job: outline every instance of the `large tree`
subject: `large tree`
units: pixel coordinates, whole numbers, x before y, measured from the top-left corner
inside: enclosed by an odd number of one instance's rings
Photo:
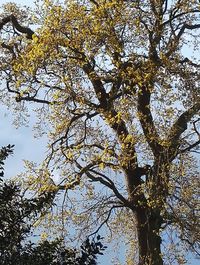
[[[64,192],[60,216],[63,220],[60,226],[64,227],[65,220],[70,219],[90,232],[96,232],[95,228],[107,224],[111,230],[114,228],[129,235],[129,240],[134,242],[134,232],[137,231],[136,259],[139,265],[147,264],[158,265],[163,264],[166,256],[165,252],[161,253],[162,237],[165,231],[176,235],[176,243],[182,242],[198,253],[199,240],[198,221],[198,195],[199,189],[196,156],[200,142],[200,135],[198,128],[200,104],[199,87],[199,57],[195,56],[199,50],[200,32],[200,8],[198,0],[146,0],[142,1],[108,0],[53,1],[49,0],[37,4],[35,10],[21,9],[11,4],[3,6],[0,25],[1,35],[1,74],[6,83],[2,88],[1,99],[18,110],[17,121],[23,121],[31,102],[38,116],[37,128],[39,133],[48,133],[49,142],[47,159],[36,169],[32,163],[27,162],[28,172],[25,184],[32,190],[52,192],[55,196]],[[182,265],[182,256],[175,255],[177,262]]]

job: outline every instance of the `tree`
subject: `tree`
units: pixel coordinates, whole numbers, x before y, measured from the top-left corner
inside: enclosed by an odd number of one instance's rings
[[[98,235],[96,239],[89,240],[89,237],[81,246],[81,250],[74,248],[67,247],[63,239],[54,239],[50,241],[46,239],[35,243],[31,242],[31,236],[35,236],[36,232],[34,230],[34,220],[36,220],[44,208],[41,208],[41,202],[44,202],[44,197],[37,200],[40,203],[36,204],[36,199],[29,200],[23,197],[20,193],[20,189],[13,182],[0,184],[0,256],[2,265],[71,265],[96,265],[97,255],[103,255],[103,251],[107,248],[101,243],[102,238]]]
[[[10,96],[9,102],[19,110],[17,119],[25,116],[27,103],[38,103],[37,111],[39,118],[37,125],[40,133],[48,132],[49,142],[47,158],[37,170],[32,163],[26,162],[29,172],[26,182],[28,187],[39,192],[52,191],[56,197],[63,191],[65,195],[60,216],[70,220],[72,212],[76,216],[75,222],[94,232],[97,225],[101,228],[105,224],[112,225],[125,219],[123,232],[134,236],[134,230],[128,232],[134,218],[137,233],[138,249],[136,258],[139,265],[145,264],[162,265],[167,254],[160,252],[164,231],[174,231],[178,240],[198,253],[199,242],[198,209],[198,195],[199,189],[196,156],[200,142],[200,134],[198,130],[200,102],[199,93],[199,57],[193,58],[191,53],[199,50],[199,1],[179,0],[172,1],[164,0],[125,1],[121,0],[85,0],[80,1],[70,0],[64,3],[49,0],[37,5],[35,11],[21,9],[14,5],[5,5],[2,14],[3,19],[0,24],[1,36],[1,72],[6,84],[2,91],[2,99],[6,100]],[[60,183],[54,183],[54,175],[59,175]],[[184,263],[178,254],[175,260],[180,264]],[[75,198],[66,200],[70,195]],[[33,31],[30,25],[35,25]]]
[[[77,249],[67,248],[63,239],[56,239],[49,241],[46,239],[36,243],[31,242],[29,237],[35,235],[34,224],[38,217],[48,206],[51,196],[47,194],[40,195],[38,198],[34,198],[28,199],[22,194],[20,186],[15,184],[13,181],[4,181],[0,178],[0,253],[1,265],[61,265],[95,265],[96,264],[97,255],[103,255],[102,250],[103,252],[106,248],[101,242],[102,238],[98,235],[96,239],[89,240],[89,237],[81,246],[81,251]],[[13,153],[13,149],[14,145],[9,145],[0,149],[0,164],[2,165],[1,169],[3,170],[4,161],[9,155]],[[2,177],[4,172],[2,170]]]

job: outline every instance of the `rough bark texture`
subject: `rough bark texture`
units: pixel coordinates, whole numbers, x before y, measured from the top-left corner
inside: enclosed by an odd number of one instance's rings
[[[153,212],[149,209],[146,209],[138,208],[136,213],[137,219],[138,245],[139,243],[139,265],[163,265],[163,262],[161,252],[161,238],[159,235],[159,230],[161,226],[161,219],[160,215]]]
[[[131,202],[133,211],[136,216],[137,222],[138,245],[138,249],[139,261],[138,265],[163,265],[163,262],[161,250],[161,245],[162,241],[160,235],[160,230],[162,223],[162,217],[160,212],[163,205],[162,203],[165,198],[165,193],[163,188],[163,195],[160,190],[157,190],[155,185],[152,186],[152,193],[160,199],[158,204],[153,203],[152,207],[148,205],[148,203],[144,193],[140,189],[142,181],[140,176],[145,175],[150,177],[151,181],[155,181],[152,175],[155,175],[155,170],[158,174],[157,178],[161,179],[160,174],[164,172],[160,172],[156,166],[154,169],[154,173],[149,171],[148,166],[145,171],[144,167],[142,171],[140,167],[136,170],[132,171],[133,175],[127,175],[127,184],[129,193],[129,197]],[[140,178],[140,182],[136,181]],[[149,175],[151,174],[151,178]]]

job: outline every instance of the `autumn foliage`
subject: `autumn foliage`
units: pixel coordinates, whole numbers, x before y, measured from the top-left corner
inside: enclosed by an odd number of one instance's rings
[[[171,264],[184,264],[183,253],[177,251],[189,249],[199,254],[199,204],[198,197],[199,187],[197,157],[200,142],[199,121],[200,100],[199,91],[200,82],[199,73],[200,6],[199,1],[177,0],[154,0],[134,1],[112,0],[80,1],[70,0],[61,2],[48,0],[37,2],[34,10],[20,8],[12,4],[4,5],[1,16],[0,28],[1,32],[1,77],[6,82],[2,84],[1,98],[15,109],[18,121],[23,123],[30,109],[34,109],[38,118],[36,129],[38,135],[48,134],[48,153],[45,160],[38,166],[26,160],[27,171],[23,176],[24,185],[32,191],[53,193],[58,205],[63,200],[57,211],[50,211],[47,219],[43,218],[39,224],[51,226],[54,219],[56,232],[67,232],[67,224],[72,223],[87,234],[98,232],[100,228],[108,226],[112,240],[112,232],[123,236],[130,246],[126,264],[152,265]],[[165,240],[168,234],[171,240]]]

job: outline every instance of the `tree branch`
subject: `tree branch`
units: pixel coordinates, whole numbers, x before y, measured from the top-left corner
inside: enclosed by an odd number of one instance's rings
[[[26,35],[28,39],[32,39],[32,38],[34,34],[34,30],[33,32],[30,28],[22,26],[23,25],[20,25],[16,17],[12,14],[12,15],[6,17],[1,20],[0,25],[0,31],[3,27],[3,26],[10,22],[11,22],[14,28],[21,33],[27,34]]]
[[[187,128],[187,124],[195,114],[197,114],[200,109],[200,102],[198,102],[195,104],[189,109],[182,114],[180,116],[177,120],[172,126],[169,133],[168,138],[168,140],[171,144],[172,145],[178,141],[181,135]]]
[[[148,87],[143,86],[140,90],[138,94],[138,104],[137,109],[138,107],[139,118],[144,134],[149,145],[154,155],[157,156],[161,148],[160,144],[158,142],[159,137],[154,124],[153,119],[150,108],[150,99],[151,95],[150,91]]]
[[[101,83],[101,79],[98,76],[94,70],[92,65],[88,62],[83,66],[84,73],[85,72],[88,76],[93,86],[97,97],[100,103],[100,107],[104,109],[107,109],[108,107],[108,94],[107,94],[102,82]]]
[[[124,205],[128,207],[129,206],[129,202],[128,201],[124,196],[120,194],[114,183],[114,182],[104,175],[88,167],[82,167],[76,160],[76,164],[78,168],[86,174],[88,178],[92,180],[94,182],[99,182],[107,187],[112,190],[115,195],[119,200],[123,202]],[[101,177],[96,177],[92,175],[89,171],[97,175],[101,175]]]
[[[191,150],[196,147],[200,144],[200,140],[198,140],[198,141],[194,143],[183,149],[179,150],[180,151],[177,153],[181,154],[179,153],[184,153]]]
[[[170,160],[172,161],[178,153],[179,153],[177,149],[179,145],[179,143],[180,137],[183,132],[187,130],[187,124],[191,119],[191,118],[199,112],[200,108],[200,102],[198,102],[195,104],[189,109],[180,115],[180,116],[177,120],[172,126],[168,135],[167,140],[169,143],[169,148]],[[188,151],[197,145],[196,143],[195,145],[185,149],[179,152],[182,153],[186,151]]]
[[[200,28],[200,24],[190,25],[186,23],[185,23],[180,30],[177,36],[178,41],[184,32],[185,30],[186,29],[190,29],[191,30]]]
[[[109,208],[108,214],[106,218],[99,226],[96,230],[96,231],[88,235],[89,238],[91,236],[97,234],[104,224],[108,224],[106,223],[108,222],[111,215],[113,209],[122,207],[124,206],[113,206],[110,210]]]
[[[163,26],[164,26],[172,22],[174,19],[182,17],[185,15],[188,15],[190,12],[190,14],[193,13],[200,13],[200,10],[199,9],[196,9],[192,10],[188,12],[183,12],[176,15],[171,16],[173,15],[171,14],[169,19],[164,22],[163,21]]]

